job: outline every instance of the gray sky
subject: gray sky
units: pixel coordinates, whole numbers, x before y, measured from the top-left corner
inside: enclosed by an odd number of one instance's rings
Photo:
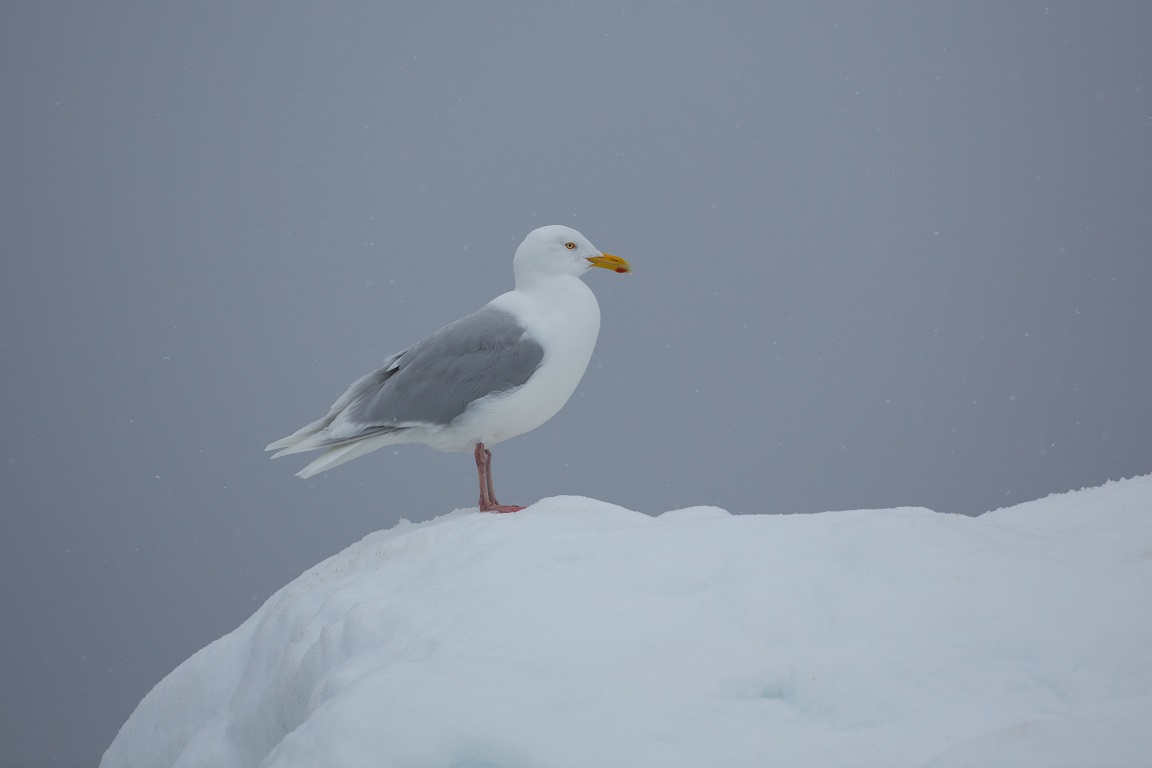
[[[318,417],[351,381],[396,351],[511,287],[511,253],[530,228],[562,222],[633,263],[635,275],[589,274],[604,320],[594,361],[570,404],[542,429],[496,447],[494,468],[502,502],[526,504],[552,494],[582,494],[650,513],[704,503],[747,514],[911,505],[968,514],[1152,470],[1152,256],[1152,5],[1145,3],[762,4],[346,5],[92,3],[0,3],[0,244],[0,344],[6,441],[0,479],[0,766],[92,766],[140,698],[180,661],[237,625],[277,588],[317,561],[401,517],[419,521],[477,502],[472,457],[411,446],[382,450],[306,482],[292,477],[307,457],[268,461],[262,446]]]

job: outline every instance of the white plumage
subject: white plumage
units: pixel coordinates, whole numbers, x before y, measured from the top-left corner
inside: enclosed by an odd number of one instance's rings
[[[632,271],[624,259],[597,251],[586,238],[571,228],[553,225],[531,231],[516,251],[513,265],[515,288],[418,343],[388,358],[382,367],[356,381],[333,405],[326,416],[266,447],[278,456],[323,448],[325,452],[297,474],[306,478],[379,448],[396,443],[422,443],[443,451],[474,450],[481,492],[481,508],[490,511],[513,511],[520,508],[498,505],[492,488],[489,446],[536,428],[557,413],[574,391],[586,369],[598,335],[601,315],[594,294],[579,277],[594,266],[622,273]]]

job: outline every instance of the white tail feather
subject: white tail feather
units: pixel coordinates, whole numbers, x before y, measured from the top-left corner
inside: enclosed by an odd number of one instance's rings
[[[382,435],[374,438],[370,438],[353,443],[331,448],[326,451],[296,474],[299,478],[307,478],[351,460],[385,445],[401,442],[393,435]]]

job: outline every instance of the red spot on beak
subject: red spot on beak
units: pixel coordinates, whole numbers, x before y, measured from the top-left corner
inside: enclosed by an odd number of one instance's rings
[[[615,268],[615,272],[620,273],[626,273],[628,270],[622,267]]]

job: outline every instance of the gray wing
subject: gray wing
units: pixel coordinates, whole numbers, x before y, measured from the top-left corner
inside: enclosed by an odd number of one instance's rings
[[[526,335],[526,328],[517,318],[505,311],[491,307],[484,308],[447,326],[389,360],[385,366],[357,381],[333,408],[325,428],[326,438],[318,447],[357,440],[373,435],[419,425],[446,426],[463,413],[471,403],[484,397],[522,386],[539,367],[544,351],[538,342]]]

